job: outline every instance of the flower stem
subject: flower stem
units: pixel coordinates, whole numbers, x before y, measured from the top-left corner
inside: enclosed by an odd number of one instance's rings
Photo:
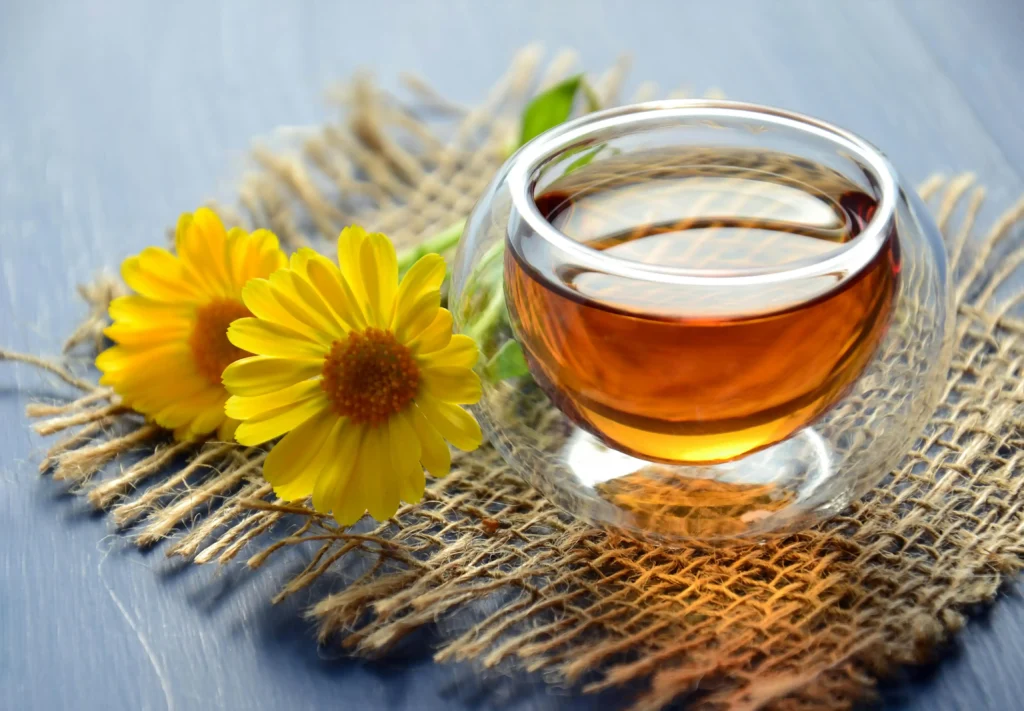
[[[500,286],[492,291],[485,307],[478,317],[466,326],[465,333],[473,339],[482,349],[488,338],[498,326],[503,314],[505,307],[504,291]]]
[[[406,271],[419,259],[427,254],[444,252],[457,244],[463,233],[467,221],[463,219],[454,223],[432,237],[398,255],[398,263],[399,273],[402,274]]]

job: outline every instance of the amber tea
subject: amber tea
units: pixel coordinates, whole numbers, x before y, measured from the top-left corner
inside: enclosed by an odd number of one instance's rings
[[[887,328],[900,270],[898,236],[892,231],[871,261],[857,272],[799,279],[800,267],[835,255],[863,231],[877,207],[876,200],[850,180],[826,166],[780,153],[731,148],[671,151],[594,160],[540,188],[533,198],[540,212],[561,233],[592,250],[614,257],[626,268],[677,268],[719,280],[714,289],[702,287],[700,278],[687,290],[654,281],[641,285],[600,269],[573,266],[542,240],[510,241],[505,260],[507,299],[514,329],[537,381],[568,416],[609,445],[642,458],[673,463],[711,463],[733,459],[784,440],[826,412],[862,374]],[[722,288],[732,274],[796,274],[793,278]]]

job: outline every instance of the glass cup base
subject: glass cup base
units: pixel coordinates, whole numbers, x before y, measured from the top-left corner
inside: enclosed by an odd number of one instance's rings
[[[790,530],[807,525],[807,519],[820,517],[821,496],[834,471],[834,457],[830,444],[812,428],[806,428],[787,440],[734,461],[705,465],[670,465],[637,458],[611,448],[586,431],[575,427],[554,459],[559,462],[562,476],[550,477],[539,483],[545,494],[573,514],[590,521],[660,540],[746,538],[762,536],[771,531]],[[546,484],[557,481],[550,489]]]

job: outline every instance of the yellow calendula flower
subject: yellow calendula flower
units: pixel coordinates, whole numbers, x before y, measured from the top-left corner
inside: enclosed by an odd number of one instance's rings
[[[472,369],[479,355],[475,341],[464,335],[452,335],[452,315],[439,304],[445,265],[440,255],[428,254],[415,263],[399,283],[396,255],[392,243],[382,234],[367,234],[361,227],[349,227],[338,238],[338,264],[306,248],[292,256],[289,268],[245,286],[242,300],[254,316],[233,322],[227,335],[233,346],[259,355],[233,362],[224,372],[224,383],[231,395],[225,412],[242,422],[234,435],[241,444],[257,445],[286,434],[264,461],[264,475],[282,500],[301,500],[311,495],[315,510],[331,514],[343,526],[355,522],[367,511],[380,521],[394,515],[400,501],[419,502],[424,490],[424,468],[435,476],[444,476],[450,469],[448,442],[465,451],[479,447],[482,437],[478,422],[460,405],[476,403],[481,395],[480,379]]]
[[[121,275],[135,294],[114,299],[108,308],[113,323],[104,333],[117,344],[99,355],[95,365],[104,373],[99,383],[113,387],[125,404],[162,426],[173,430],[178,439],[190,439],[216,431],[221,439],[230,440],[239,421],[226,417],[224,407],[228,397],[220,378],[226,365],[250,354],[228,342],[228,326],[235,319],[252,315],[241,301],[242,288],[250,279],[267,276],[288,263],[275,235],[262,229],[249,234],[238,228],[227,231],[214,211],[204,208],[178,219],[174,253],[153,246],[122,262]]]

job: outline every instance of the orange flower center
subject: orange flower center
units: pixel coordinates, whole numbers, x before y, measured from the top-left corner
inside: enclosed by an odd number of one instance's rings
[[[322,387],[331,402],[335,412],[356,422],[379,425],[407,407],[417,394],[421,374],[410,350],[396,340],[389,331],[369,327],[361,333],[351,332],[347,338],[334,341],[323,367]]]
[[[225,368],[236,360],[253,355],[229,343],[227,336],[228,327],[236,319],[252,316],[251,312],[239,301],[231,299],[218,299],[198,309],[194,326],[189,342],[197,369],[211,384],[222,385],[221,377]]]

